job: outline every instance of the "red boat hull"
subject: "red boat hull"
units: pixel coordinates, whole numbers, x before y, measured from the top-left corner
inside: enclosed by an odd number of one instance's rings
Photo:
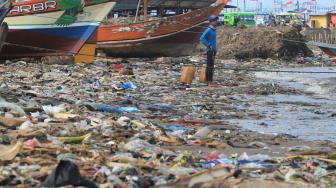
[[[205,28],[201,26],[205,26],[208,24],[204,23],[197,26],[193,27],[187,30],[181,31],[174,33],[143,40],[124,41],[108,43],[99,43],[98,48],[103,50],[107,55],[115,57],[145,57],[178,56],[187,56],[191,54],[195,48],[196,44],[199,40],[201,33]]]
[[[317,46],[318,47],[328,56],[331,57],[336,57],[336,45],[322,42],[310,41],[308,44]]]
[[[330,57],[336,57],[336,50],[335,49],[327,48],[320,47],[320,48],[324,53]]]
[[[108,56],[119,57],[146,57],[169,56],[181,56],[190,55],[196,46],[200,36],[207,26],[205,22],[210,15],[219,15],[220,11],[225,7],[227,0],[225,0],[215,6],[211,6],[204,8],[192,11],[188,13],[170,17],[162,18],[151,21],[136,23],[116,25],[100,26],[91,41],[95,41],[97,44],[97,49],[103,50]]]

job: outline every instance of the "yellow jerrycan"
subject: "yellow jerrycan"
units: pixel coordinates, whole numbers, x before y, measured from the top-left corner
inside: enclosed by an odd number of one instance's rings
[[[191,84],[195,76],[196,69],[194,65],[187,65],[183,67],[181,76],[180,81],[181,83],[186,84]]]

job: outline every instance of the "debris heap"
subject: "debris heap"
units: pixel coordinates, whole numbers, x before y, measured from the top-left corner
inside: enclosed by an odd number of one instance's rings
[[[67,186],[95,188],[100,187],[146,188],[151,187],[256,187],[260,188],[295,187],[332,187],[336,181],[336,144],[327,142],[316,144],[296,139],[288,135],[278,134],[265,135],[241,129],[227,120],[234,119],[260,119],[264,115],[248,108],[254,103],[240,96],[250,95],[252,99],[260,95],[279,93],[294,93],[274,84],[268,85],[261,85],[245,72],[218,70],[218,75],[225,75],[218,85],[211,88],[203,84],[187,86],[179,85],[180,62],[166,64],[135,59],[130,62],[124,61],[112,64],[97,62],[93,64],[70,65],[32,64],[23,61],[0,66],[0,187],[61,187]]]
[[[310,56],[314,53],[307,47],[303,38],[296,28],[288,27],[261,27],[239,28],[220,27],[218,30],[218,56],[221,58],[237,58],[241,59],[258,58],[280,58],[289,59],[294,58],[300,56]]]

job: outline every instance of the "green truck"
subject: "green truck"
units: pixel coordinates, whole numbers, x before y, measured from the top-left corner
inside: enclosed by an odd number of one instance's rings
[[[246,27],[256,26],[256,20],[255,22],[256,17],[256,13],[254,12],[235,12],[231,13],[224,13],[224,25],[231,26],[248,26]]]

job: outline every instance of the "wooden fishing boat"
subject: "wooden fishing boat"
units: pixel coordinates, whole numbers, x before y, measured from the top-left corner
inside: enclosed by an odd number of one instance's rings
[[[229,0],[219,0],[207,7],[197,9],[186,13],[168,17],[156,18],[152,20],[123,24],[111,25],[104,25],[100,26],[89,42],[97,44],[97,49],[103,51],[106,55],[116,57],[144,57],[167,56],[179,56],[190,55],[190,54],[196,45],[203,30],[207,27],[207,23],[205,22],[210,15],[219,15]],[[146,20],[147,16],[147,12],[146,5],[144,5],[144,19]]]
[[[320,42],[309,42],[309,44],[317,46],[327,55],[330,57],[336,57],[336,44],[331,44]]]
[[[8,27],[6,23],[4,21],[5,16],[7,15],[11,8],[11,1],[9,0],[5,0],[7,1],[0,1],[0,52],[5,41],[8,31]]]
[[[9,32],[1,54],[1,58],[15,57],[53,56],[51,55],[72,55],[78,53],[78,52],[87,40],[96,30],[105,16],[109,13],[116,3],[116,0],[31,0],[19,3],[14,3],[13,7],[8,15],[5,19],[9,27]]]

